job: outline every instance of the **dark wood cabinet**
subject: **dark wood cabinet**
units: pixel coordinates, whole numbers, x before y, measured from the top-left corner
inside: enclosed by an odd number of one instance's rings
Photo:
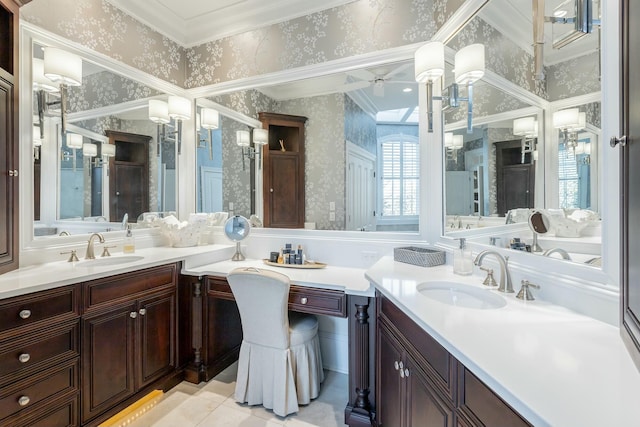
[[[18,37],[19,16],[18,4],[12,0],[0,0],[0,152],[0,274],[16,269],[18,265],[18,181],[19,177],[18,164],[19,147],[18,126]]]
[[[109,139],[109,144],[116,145],[116,156],[109,159],[109,183],[110,193],[109,197],[110,209],[110,221],[122,221],[124,214],[128,214],[130,221],[135,222],[139,215],[150,210],[149,201],[149,148],[151,137],[146,135],[139,135],[109,130],[105,132]]]
[[[263,112],[259,116],[263,128],[269,131],[268,144],[262,149],[263,161],[264,226],[275,228],[303,228],[305,217],[305,153],[304,155],[306,117]]]
[[[76,408],[79,396],[79,352],[80,286],[74,285],[0,301],[0,426],[24,426],[45,425],[51,427],[78,426],[77,412],[70,412],[70,408]]]
[[[640,159],[640,122],[636,119],[640,113],[640,84],[634,77],[634,71],[640,71],[640,53],[637,48],[637,44],[640,40],[640,30],[635,24],[640,16],[640,4],[634,1],[622,0],[621,6],[622,41],[621,106],[621,134],[626,136],[626,144],[621,144],[620,182],[621,190],[621,222],[620,233],[621,255],[621,335],[636,365],[640,370],[640,265],[637,261],[637,255],[640,248],[640,225],[636,217],[640,214],[640,169],[636,166]]]
[[[485,427],[498,426],[522,427],[531,425],[461,363],[452,356],[427,333],[384,296],[377,294],[378,313],[376,359],[377,385],[377,419],[379,427],[400,426],[444,426]]]
[[[505,215],[510,210],[516,208],[534,208],[535,179],[535,169],[529,152],[525,154],[524,162],[522,161],[521,146],[522,142],[519,140],[500,142],[496,143],[496,164],[497,192],[498,196],[497,203],[498,215]]]
[[[177,265],[167,265],[93,281],[84,284],[85,312],[82,318],[82,423],[102,419],[125,406],[131,399],[148,386],[171,376],[175,372],[177,355],[176,344],[177,339],[176,300]]]

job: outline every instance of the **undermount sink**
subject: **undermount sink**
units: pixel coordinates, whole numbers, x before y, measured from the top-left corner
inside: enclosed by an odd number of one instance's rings
[[[506,306],[506,300],[502,297],[492,292],[488,289],[483,289],[469,285],[453,282],[439,281],[421,283],[417,287],[419,293],[426,297],[448,305],[467,308],[478,309],[497,309]]]
[[[78,267],[87,267],[85,268],[108,266],[114,266],[133,262],[141,260],[145,257],[142,256],[129,255],[131,256],[120,256],[100,258],[92,260],[86,260],[75,264]]]

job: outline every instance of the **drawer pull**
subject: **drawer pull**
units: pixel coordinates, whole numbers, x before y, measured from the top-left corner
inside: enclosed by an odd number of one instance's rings
[[[18,400],[18,404],[23,407],[29,404],[30,402],[30,398],[27,396],[22,395]]]
[[[146,314],[146,310],[147,309],[143,308],[139,310],[139,313],[142,317],[143,316]]]
[[[308,298],[306,297],[302,297],[301,300],[301,304],[306,305],[308,301]]]
[[[28,319],[31,315],[31,311],[27,309],[23,309],[25,310],[21,310],[19,313],[20,318],[24,319]]]
[[[134,319],[137,317],[138,313],[134,311],[132,312],[130,312],[130,317]]]
[[[405,369],[405,377],[409,378],[407,377],[409,377],[409,370],[407,369]]]
[[[22,363],[27,363],[30,359],[30,354],[26,353],[23,353],[18,356],[18,360]]]
[[[399,366],[398,361],[394,361],[394,367],[397,372],[399,370]]]

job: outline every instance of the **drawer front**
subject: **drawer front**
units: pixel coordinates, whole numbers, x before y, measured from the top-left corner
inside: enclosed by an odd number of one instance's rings
[[[78,337],[79,321],[39,333],[34,333],[17,340],[7,340],[0,344],[0,384],[4,383],[10,375],[44,369],[57,362],[63,361],[79,355]]]
[[[49,370],[35,376],[29,377],[10,386],[4,387],[0,395],[0,421],[14,414],[24,411],[34,410],[39,407],[45,405],[51,400],[66,393],[72,392],[78,390],[78,375],[77,360],[73,361]]]
[[[404,337],[407,342],[407,349],[418,362],[426,362],[427,366],[425,370],[431,376],[433,380],[443,388],[447,395],[453,398],[453,386],[455,370],[455,360],[448,352],[448,351],[390,301],[383,296],[378,295],[379,311],[379,315],[389,320]]]
[[[32,325],[41,324],[45,322],[56,323],[66,318],[71,318],[79,316],[79,285],[65,287],[7,299],[0,302],[0,334],[11,329]]]
[[[230,286],[225,278],[217,277],[207,277],[207,295],[217,298],[231,300],[235,300]]]
[[[298,311],[308,313],[319,314],[343,317],[346,317],[346,297],[345,293],[341,291],[315,288],[311,288],[291,285],[289,295],[288,305],[290,310]]]
[[[71,398],[65,397],[49,406],[45,407],[29,416],[28,418],[20,417],[20,420],[14,424],[18,427],[72,427],[79,426],[78,407],[78,396],[76,392]],[[8,425],[14,425],[10,423]]]
[[[515,411],[480,380],[465,367],[460,364],[458,372],[458,392],[459,396],[458,403],[458,411],[473,424],[477,425],[496,426],[500,425],[514,427],[530,427],[531,425],[526,421]]]
[[[119,275],[93,281],[86,283],[84,296],[85,300],[85,308],[89,309],[109,303],[123,301],[131,300],[144,293],[174,286],[176,282],[176,264],[172,265],[157,267]]]

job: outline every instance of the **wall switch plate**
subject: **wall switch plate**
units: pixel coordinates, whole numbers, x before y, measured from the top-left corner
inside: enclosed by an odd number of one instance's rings
[[[336,212],[330,212],[329,215],[329,219],[330,221],[334,221],[336,220],[335,213]]]
[[[229,202],[228,207],[229,211],[233,211],[234,207],[234,206],[233,202]]]
[[[330,202],[329,205],[329,210],[331,211],[335,211],[335,202]]]

